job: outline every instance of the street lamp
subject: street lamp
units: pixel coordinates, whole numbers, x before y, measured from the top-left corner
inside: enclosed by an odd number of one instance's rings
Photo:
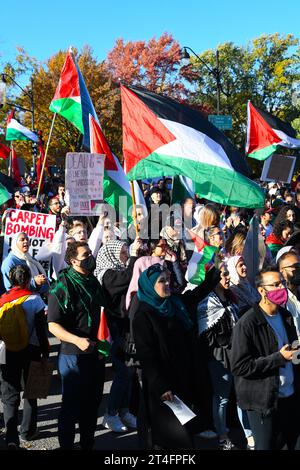
[[[220,112],[220,93],[222,90],[222,92],[225,96],[229,95],[223,90],[220,79],[220,75],[221,75],[219,67],[219,52],[217,49],[216,54],[216,67],[212,68],[202,59],[189,47],[188,46],[184,46],[181,52],[181,58],[184,59],[190,59],[190,55],[187,50],[190,50],[192,53],[198,60],[200,62],[205,66],[211,75],[213,75],[216,80],[217,88],[217,113],[219,116]]]
[[[31,123],[32,131],[35,132],[34,106],[33,89],[33,80],[31,77],[31,90],[27,91],[20,86],[10,75],[6,73],[1,73],[0,90],[0,108],[6,104],[15,108],[17,108],[25,112],[31,112]],[[24,95],[28,97],[30,101],[30,109],[22,107],[22,106],[12,103],[6,101],[6,87],[7,79],[11,80],[18,88],[20,88]],[[37,147],[35,142],[32,143],[33,151],[32,157],[33,159],[33,166],[35,170],[35,159]]]

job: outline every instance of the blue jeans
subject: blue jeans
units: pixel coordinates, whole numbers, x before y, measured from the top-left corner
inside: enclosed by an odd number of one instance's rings
[[[109,415],[115,415],[122,411],[127,411],[129,407],[134,369],[133,367],[127,367],[121,355],[120,351],[123,341],[121,337],[117,336],[114,340],[112,345],[111,352],[111,358],[114,371],[115,375],[112,383],[108,399],[107,411]]]
[[[228,430],[226,426],[226,413],[231,389],[232,385],[232,376],[228,369],[226,369],[222,363],[216,360],[208,361],[208,368],[211,379],[212,386],[213,390],[213,414],[214,424],[217,432],[219,436],[225,434],[227,434]]]
[[[238,405],[237,408],[237,409],[239,420],[243,429],[246,438],[247,438],[251,437],[253,434],[250,428],[249,419],[246,410],[242,410]]]
[[[105,373],[105,360],[100,358],[97,352],[89,354],[70,355],[62,354],[59,355],[58,366],[62,382],[62,404],[60,414],[58,420],[58,438],[61,449],[72,449],[74,444],[76,422],[79,422],[80,442],[82,449],[92,449],[94,442],[94,434],[96,429],[98,413],[98,409],[102,398]]]

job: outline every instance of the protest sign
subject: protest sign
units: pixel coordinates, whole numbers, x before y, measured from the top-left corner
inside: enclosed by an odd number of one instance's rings
[[[55,367],[54,363],[49,361],[32,361],[30,364],[28,375],[24,392],[23,398],[30,399],[38,399],[47,398],[50,390],[53,371]]]
[[[56,216],[51,214],[47,214],[15,209],[9,209],[7,213],[5,228],[4,244],[3,251],[3,261],[11,249],[11,246],[13,235],[22,232],[26,233],[28,235],[30,242],[30,246],[29,253],[41,263],[47,273],[49,272],[50,257],[51,257],[50,245],[54,237],[56,224]]]
[[[276,181],[290,184],[292,178],[295,165],[296,161],[296,157],[290,156],[285,156],[277,154],[274,154],[266,160],[265,160],[260,180],[265,181]]]
[[[66,195],[66,201],[70,208],[71,215],[83,215],[81,216],[99,215],[102,213],[101,209],[103,201],[103,187],[104,165],[105,155],[86,153],[67,153],[66,158],[65,173]]]

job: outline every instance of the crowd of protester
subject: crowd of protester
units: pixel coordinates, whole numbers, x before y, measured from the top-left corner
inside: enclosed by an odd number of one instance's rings
[[[81,449],[92,449],[105,378],[105,361],[112,361],[114,374],[103,422],[104,427],[116,433],[137,429],[139,446],[143,449],[195,449],[195,436],[217,439],[219,450],[233,450],[235,446],[230,437],[229,402],[233,402],[249,450],[292,449],[300,449],[299,396],[300,375],[297,357],[297,342],[300,328],[300,179],[291,186],[274,183],[264,184],[266,206],[257,210],[223,206],[196,196],[188,196],[165,217],[161,207],[172,203],[172,179],[165,178],[155,182],[140,182],[146,205],[136,206],[136,221],[125,228],[111,220],[106,211],[98,217],[73,217],[66,202],[64,180],[49,180],[37,200],[37,186],[31,176],[26,175],[23,186],[16,188],[11,200],[1,206],[1,240],[2,252],[7,210],[13,208],[56,215],[56,231],[53,239],[49,273],[30,253],[30,238],[23,232],[14,235],[10,252],[2,262],[0,307],[25,296],[24,308],[29,327],[29,344],[20,351],[10,351],[4,340],[0,342],[0,375],[6,442],[8,448],[19,449],[20,443],[38,439],[38,408],[36,400],[25,400],[20,435],[18,431],[18,410],[23,386],[27,379],[30,360],[48,359],[50,348],[47,335],[52,334],[61,341],[58,368],[62,384],[62,399],[58,425],[60,449],[74,449],[76,423],[79,423]],[[205,265],[205,274],[199,285],[190,282],[187,271],[195,250],[195,236],[215,249],[215,257]],[[252,218],[258,220],[257,270],[254,283],[248,276],[249,261],[244,251]],[[177,395],[197,416],[183,426],[165,402],[173,402]],[[108,326],[110,349],[108,359],[101,349],[99,331],[104,318]]]

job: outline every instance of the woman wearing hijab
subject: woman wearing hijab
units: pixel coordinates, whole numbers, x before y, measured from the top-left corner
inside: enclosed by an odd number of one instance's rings
[[[192,435],[196,430],[196,419],[183,426],[163,401],[174,401],[174,395],[178,396],[189,407],[196,405],[203,410],[203,418],[207,410],[207,383],[201,370],[194,327],[188,310],[189,306],[196,305],[202,297],[206,295],[219,280],[219,272],[213,268],[208,279],[195,289],[180,295],[171,294],[169,274],[160,264],[155,264],[141,273],[138,283],[138,305],[133,322],[133,331],[138,358],[141,364],[143,389],[147,412],[147,418],[150,424],[152,439],[152,446],[159,446],[165,449],[188,449],[194,447]],[[202,428],[208,427],[206,422]]]
[[[13,235],[11,250],[10,252],[3,262],[1,268],[5,288],[7,291],[12,287],[10,282],[9,273],[12,267],[19,265],[27,265],[30,270],[31,274],[30,290],[33,292],[37,292],[40,294],[44,294],[48,292],[49,285],[46,273],[42,265],[29,254],[29,250],[30,244],[29,239],[26,233],[22,232]]]
[[[134,370],[132,367],[127,367],[125,363],[124,346],[125,335],[129,330],[129,321],[125,307],[125,297],[132,277],[134,264],[137,259],[137,252],[141,245],[140,239],[136,239],[132,246],[132,255],[129,259],[128,246],[124,241],[118,240],[111,240],[101,247],[97,257],[95,274],[103,288],[104,295],[106,300],[105,314],[113,343],[111,350],[111,358],[115,374],[108,399],[108,404],[107,411],[103,420],[103,426],[115,432],[121,433],[128,431],[127,427],[136,428],[136,419],[129,411],[129,404],[130,400],[132,379]]]
[[[230,257],[227,261],[227,265],[230,277],[230,291],[234,294],[235,298],[235,302],[239,309],[239,317],[248,310],[250,309],[253,304],[260,301],[260,297],[257,290],[253,288],[247,278],[247,269],[244,258],[239,255]]]

